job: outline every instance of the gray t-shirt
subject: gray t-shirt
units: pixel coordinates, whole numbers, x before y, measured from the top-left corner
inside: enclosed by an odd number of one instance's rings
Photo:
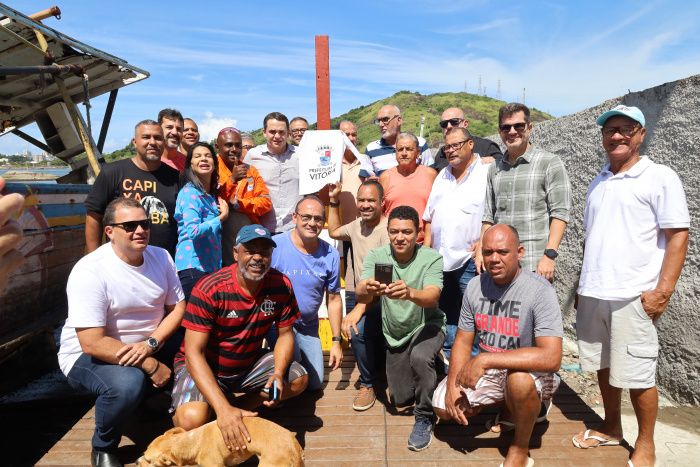
[[[563,337],[562,314],[554,288],[546,279],[532,272],[522,269],[512,283],[504,286],[497,286],[487,272],[470,280],[464,295],[458,328],[470,332],[477,331],[480,349],[487,352],[500,352],[525,347],[533,347],[535,337],[555,336]]]

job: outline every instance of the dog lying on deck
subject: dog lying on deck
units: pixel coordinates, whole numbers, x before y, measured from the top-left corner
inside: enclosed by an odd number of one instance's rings
[[[206,467],[231,466],[241,464],[254,455],[258,455],[260,467],[303,467],[304,463],[303,451],[293,433],[275,423],[259,417],[245,417],[243,420],[251,439],[245,451],[230,451],[226,446],[222,435],[215,421],[206,424],[189,432],[179,427],[170,429],[150,443],[144,454],[137,462],[138,467],[153,467],[198,465]]]

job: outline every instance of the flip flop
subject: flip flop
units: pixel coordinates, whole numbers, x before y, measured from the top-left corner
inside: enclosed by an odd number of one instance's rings
[[[553,405],[552,399],[551,398],[546,401],[542,401],[541,405],[545,407],[544,414],[536,418],[535,423],[542,423],[547,421],[547,418],[550,411]]]
[[[590,434],[591,430],[589,429],[584,432],[583,441],[587,440],[592,439],[599,443],[589,446],[583,446],[577,438],[578,435],[576,435],[571,439],[575,447],[581,449],[587,449],[594,448],[602,446],[616,446],[620,445],[620,441],[613,438],[606,438],[599,436]]]
[[[528,457],[528,461],[527,462],[526,467],[533,467],[535,464],[534,459]],[[504,467],[504,463],[501,463],[499,467]],[[635,466],[630,466],[633,467]]]
[[[499,424],[501,428],[499,433],[505,433],[514,430],[515,426],[513,422],[505,420],[500,420],[500,410],[493,420],[486,420],[485,426],[488,431],[491,431],[491,428]]]

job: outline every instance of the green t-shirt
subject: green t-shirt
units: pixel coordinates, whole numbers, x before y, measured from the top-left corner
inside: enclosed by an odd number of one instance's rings
[[[362,280],[374,278],[375,263],[393,264],[393,281],[402,280],[410,287],[419,290],[423,289],[429,285],[433,285],[442,290],[443,284],[443,258],[435,249],[417,245],[415,254],[409,262],[404,264],[398,263],[392,254],[390,244],[370,250],[363,263]],[[396,348],[408,342],[413,335],[428,324],[433,325],[445,330],[445,315],[438,307],[432,308],[423,308],[408,300],[396,300],[381,296],[383,334],[389,347]]]

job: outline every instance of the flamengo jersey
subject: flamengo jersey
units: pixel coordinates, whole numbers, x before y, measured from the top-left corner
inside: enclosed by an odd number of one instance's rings
[[[251,367],[260,353],[263,338],[276,320],[278,328],[290,327],[297,320],[299,313],[291,283],[288,278],[278,271],[271,268],[264,278],[255,296],[251,298],[239,285],[236,278],[237,264],[233,264],[205,277],[195,285],[181,325],[188,329],[209,334],[206,352],[206,359],[215,375],[224,377],[240,374]],[[185,363],[184,342],[175,358],[175,367]]]

